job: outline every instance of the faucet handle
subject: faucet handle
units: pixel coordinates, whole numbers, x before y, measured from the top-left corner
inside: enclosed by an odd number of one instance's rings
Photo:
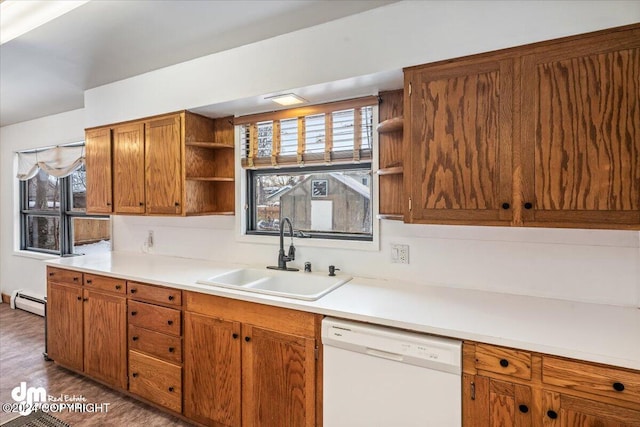
[[[329,276],[336,276],[335,271],[340,271],[340,269],[335,267],[334,265],[330,265],[329,268]]]
[[[295,248],[293,244],[291,244],[289,248],[287,257],[289,258],[289,261],[291,261],[295,260]]]

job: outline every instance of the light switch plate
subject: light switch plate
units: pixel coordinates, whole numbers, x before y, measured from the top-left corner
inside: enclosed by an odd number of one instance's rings
[[[391,244],[391,262],[394,263],[409,264],[409,245],[399,244]]]

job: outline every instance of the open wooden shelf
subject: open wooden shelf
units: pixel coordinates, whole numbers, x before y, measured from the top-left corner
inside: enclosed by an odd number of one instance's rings
[[[394,117],[383,121],[378,124],[376,130],[377,128],[378,133],[388,133],[403,130],[404,121],[402,116],[398,117]]]
[[[209,142],[203,141],[197,141],[195,142],[186,142],[185,144],[186,146],[197,147],[216,149],[233,149],[234,147],[235,146],[224,143]]]
[[[404,170],[404,166],[398,166],[394,167],[384,168],[377,170],[377,175],[381,176],[388,175],[392,175],[403,174]]]
[[[236,180],[232,177],[188,177],[185,179],[192,181],[210,181],[215,182],[213,181],[222,182],[233,182]]]

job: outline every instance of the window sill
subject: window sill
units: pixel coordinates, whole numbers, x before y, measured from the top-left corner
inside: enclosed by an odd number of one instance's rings
[[[59,255],[55,255],[30,251],[20,250],[16,250],[12,255],[25,258],[30,258],[40,260],[49,260],[61,258]]]
[[[343,249],[365,251],[379,251],[379,243],[375,235],[373,241],[340,240],[336,239],[306,238],[302,238],[294,237],[294,243],[296,247],[309,247],[328,248]],[[279,241],[279,236],[266,235],[268,236],[242,234],[236,236],[236,240],[241,243],[260,244],[278,245]],[[287,233],[284,238],[288,242],[290,238]]]

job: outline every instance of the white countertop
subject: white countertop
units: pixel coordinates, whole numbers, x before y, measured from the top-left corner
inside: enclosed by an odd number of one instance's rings
[[[224,264],[207,261],[142,254],[113,252],[106,254],[62,258],[45,262],[52,265],[65,266],[77,270],[249,301],[302,310],[326,315],[401,328],[455,338],[506,346],[640,370],[640,309],[636,308],[577,302],[426,285],[419,285],[393,281],[355,278],[317,301],[306,301],[271,296],[197,284],[196,281],[245,265]]]

